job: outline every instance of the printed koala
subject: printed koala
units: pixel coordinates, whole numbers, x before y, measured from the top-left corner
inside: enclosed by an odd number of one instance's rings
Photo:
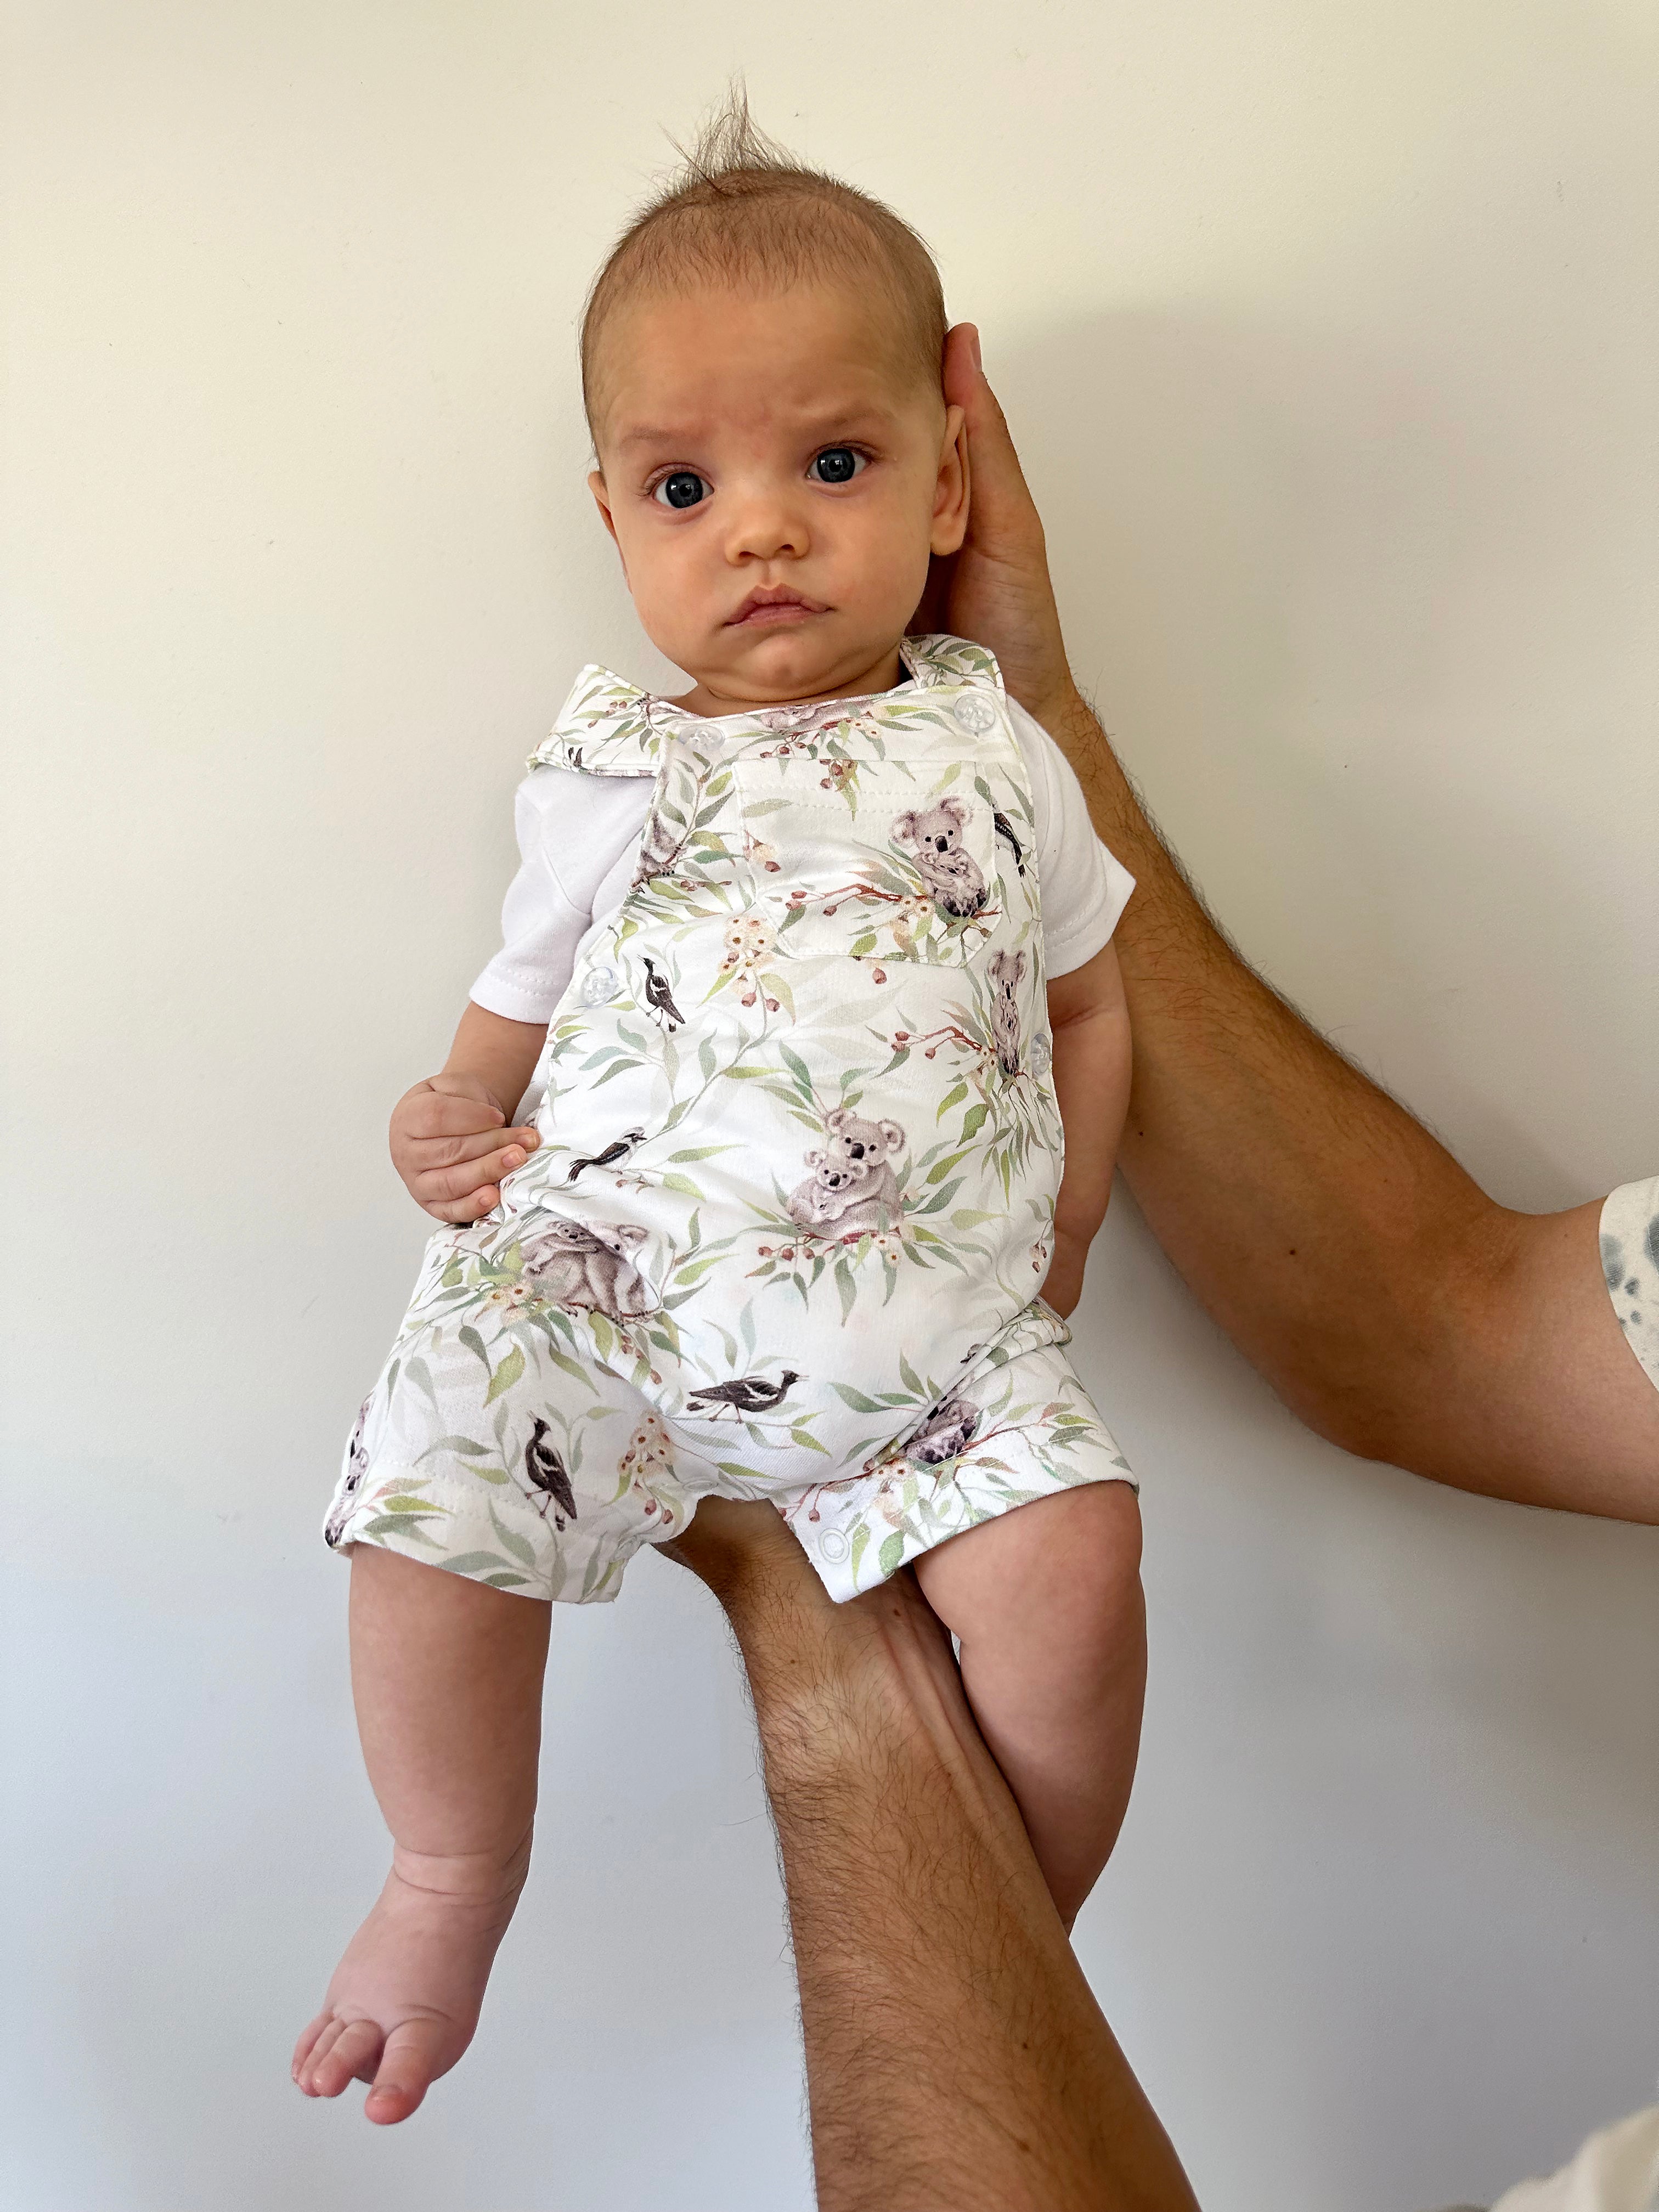
[[[810,1172],[788,1199],[789,1215],[800,1226],[811,1231],[834,1228],[840,1237],[883,1231],[902,1219],[902,1197],[893,1162],[902,1155],[905,1143],[904,1131],[893,1121],[872,1122],[844,1108],[825,1115],[823,1145],[807,1151],[805,1159]]]
[[[635,1550],[680,1531],[708,1494],[771,1499],[837,1601],[908,1568],[958,1641],[963,1683],[1068,1923],[1114,1844],[1134,1766],[1144,1667],[1137,1500],[1127,1466],[1068,1358],[1066,1322],[1105,1205],[1128,1091],[1128,1033],[1111,936],[1131,883],[1092,835],[1074,778],[976,645],[906,634],[934,560],[961,546],[969,512],[963,421],[943,393],[944,302],[926,247],[892,212],[763,141],[736,106],[623,236],[590,295],[581,339],[596,500],[648,636],[692,681],[673,699],[585,669],[518,794],[522,867],[504,908],[505,944],[476,982],[446,1066],[398,1103],[391,1148],[411,1194],[439,1219],[400,1332],[356,1425],[324,1533],[352,1562],[353,1667],[366,1758],[394,1840],[392,1871],[295,2053],[295,2080],[313,2095],[370,2080],[369,2118],[400,2120],[465,2048],[527,1864],[549,1602],[609,1600]]]

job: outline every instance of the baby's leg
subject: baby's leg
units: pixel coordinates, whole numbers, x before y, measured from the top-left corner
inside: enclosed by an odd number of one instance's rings
[[[372,2081],[365,2114],[381,2124],[403,2120],[417,2107],[430,2082],[455,2064],[472,2039],[494,1954],[509,1922],[527,1870],[537,1784],[542,1688],[551,1607],[362,1543],[352,1553],[350,1607],[353,1689],[368,1775],[393,1838],[392,1866],[381,1894],[337,1966],[321,2012],[301,2037],[293,2058],[293,2079],[307,2095],[337,2097],[354,2077]]]
[[[1111,1852],[1128,1802],[1137,1755],[1146,1673],[1145,1611],[1139,1581],[1140,1528],[1138,1501],[1129,1484],[1107,1480],[1040,1498],[955,1536],[915,1560],[915,1574],[933,1611],[959,1640],[963,1681],[978,1723],[1013,1792],[1057,1908],[1068,1930]]]

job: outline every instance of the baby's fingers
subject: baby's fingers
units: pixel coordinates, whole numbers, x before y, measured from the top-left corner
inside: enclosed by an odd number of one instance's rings
[[[418,2107],[433,2080],[447,2069],[443,2048],[453,2039],[453,2029],[447,2021],[416,2019],[398,2026],[386,2040],[385,2051],[365,2103],[365,2116],[376,2124],[392,2124],[406,2118]]]
[[[448,1220],[470,1221],[489,1211],[499,1200],[499,1180],[521,1164],[526,1154],[519,1146],[512,1146],[479,1158],[428,1171],[415,1178],[411,1187],[417,1200],[426,1209]]]
[[[423,1209],[438,1219],[457,1225],[465,1225],[481,1220],[500,1204],[500,1189],[495,1185],[486,1185],[464,1197],[452,1201],[422,1201]]]
[[[507,1117],[496,1105],[474,1096],[441,1092],[428,1087],[418,1087],[400,1102],[395,1117],[409,1137],[422,1139],[501,1131]]]
[[[425,1176],[479,1160],[490,1153],[516,1149],[521,1157],[540,1146],[540,1136],[533,1127],[504,1129],[493,1127],[466,1134],[422,1139],[408,1147],[415,1174]]]

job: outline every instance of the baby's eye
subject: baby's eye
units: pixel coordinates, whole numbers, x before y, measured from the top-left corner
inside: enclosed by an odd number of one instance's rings
[[[690,471],[676,471],[665,477],[654,489],[652,495],[658,501],[676,509],[684,509],[695,506],[706,497],[711,489],[699,475]]]
[[[867,465],[867,457],[849,447],[840,447],[825,449],[816,456],[809,469],[809,474],[825,484],[839,485],[848,482]]]

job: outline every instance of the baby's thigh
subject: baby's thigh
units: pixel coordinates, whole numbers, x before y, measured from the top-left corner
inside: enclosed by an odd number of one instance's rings
[[[1138,1495],[1127,1481],[1093,1481],[1028,1502],[949,1539],[915,1560],[915,1571],[931,1607],[964,1645],[1035,1635],[1075,1653],[1080,1644],[1109,1643],[1140,1616],[1141,1525]]]

